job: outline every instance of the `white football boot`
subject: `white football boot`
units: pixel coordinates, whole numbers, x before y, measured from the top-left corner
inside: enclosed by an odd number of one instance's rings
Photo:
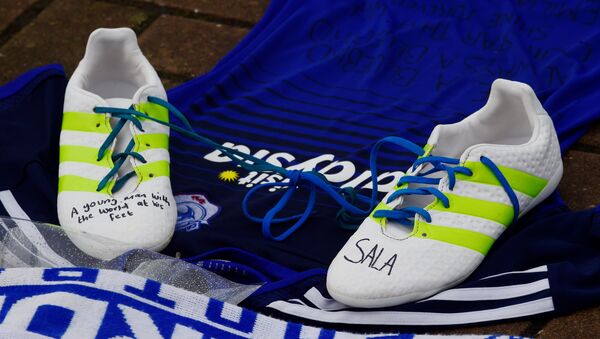
[[[166,93],[157,74],[138,46],[135,33],[127,28],[112,29],[98,29],[90,35],[84,57],[73,74],[66,89],[60,145],[58,212],[60,222],[73,242],[88,254],[101,259],[110,259],[130,249],[141,248],[159,251],[168,244],[174,231],[177,213],[175,201],[172,194],[169,173],[169,155],[168,148],[169,128],[148,119],[119,113],[118,109],[131,109],[164,121],[168,121],[168,110],[162,106],[149,101],[149,96],[166,100]],[[108,108],[118,108],[111,113]]]
[[[518,82],[499,79],[493,83],[489,99],[484,107],[458,123],[436,126],[424,149],[406,140],[392,137],[385,141],[405,147],[420,156],[400,180],[394,192],[389,193],[371,215],[361,225],[331,263],[327,276],[327,289],[334,299],[349,306],[370,308],[392,306],[426,298],[463,281],[477,268],[496,239],[518,218],[548,197],[556,188],[561,178],[563,169],[558,138],[551,119],[529,86]]]

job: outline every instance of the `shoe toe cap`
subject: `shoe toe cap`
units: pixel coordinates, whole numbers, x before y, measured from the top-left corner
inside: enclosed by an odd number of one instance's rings
[[[111,259],[131,249],[143,249],[159,251],[167,245],[173,235],[177,214],[175,201],[171,195],[163,195],[167,198],[158,206],[153,206],[148,194],[143,198],[125,200],[117,198],[115,203],[110,197],[101,197],[97,195],[85,197],[85,193],[70,192],[59,195],[59,219],[63,228],[70,239],[76,246],[87,254],[100,259],[106,260]],[[87,208],[81,201],[94,202],[103,201],[112,201],[108,204]]]
[[[481,262],[484,256],[475,251],[438,241],[413,237],[402,239],[393,239],[383,233],[378,225],[363,225],[349,240],[330,265],[327,275],[327,288],[330,295],[339,302],[355,307],[383,307],[401,304],[426,298],[446,288],[456,285],[467,277]]]

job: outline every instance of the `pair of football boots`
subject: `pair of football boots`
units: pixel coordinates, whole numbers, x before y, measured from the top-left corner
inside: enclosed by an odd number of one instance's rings
[[[422,299],[460,283],[479,265],[494,242],[512,223],[542,201],[557,187],[562,175],[560,149],[553,123],[530,87],[522,83],[499,79],[493,83],[488,102],[484,107],[458,123],[435,127],[426,146],[422,147],[402,138],[386,137],[373,147],[373,159],[383,144],[391,143],[415,154],[416,160],[397,184],[364,221],[330,265],[327,278],[327,290],[338,301],[356,307],[383,307]],[[99,29],[91,34],[84,57],[70,79],[66,90],[60,148],[58,211],[60,222],[74,243],[85,252],[97,258],[110,259],[130,249],[141,248],[159,251],[167,245],[173,235],[177,214],[169,177],[169,113],[173,111],[157,73],[141,52],[134,31],[122,29]]]

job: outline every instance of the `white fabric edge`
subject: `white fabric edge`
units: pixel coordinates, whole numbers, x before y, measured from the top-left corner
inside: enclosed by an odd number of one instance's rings
[[[334,323],[379,325],[454,325],[475,323],[503,319],[508,319],[549,312],[554,310],[552,296],[539,299],[518,304],[497,308],[469,312],[451,313],[416,312],[394,311],[375,311],[369,312],[343,311],[331,312],[310,307],[291,303],[284,301],[276,301],[271,303],[266,306],[287,314],[321,322]]]
[[[499,300],[513,298],[533,294],[550,288],[548,279],[544,278],[530,283],[516,285],[493,287],[464,288],[447,290],[427,299],[420,301],[420,302],[432,300],[462,301]]]

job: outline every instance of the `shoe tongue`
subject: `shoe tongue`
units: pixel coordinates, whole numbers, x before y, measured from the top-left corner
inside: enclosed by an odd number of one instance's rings
[[[127,124],[120,130],[115,140],[115,146],[113,152],[113,154],[124,152],[127,147],[132,137],[132,136]],[[117,108],[123,108],[125,109],[130,107],[132,103],[132,99],[122,98],[107,98],[105,100],[110,107]],[[120,177],[124,176],[132,170],[132,166],[129,161],[125,161],[123,165],[119,168],[118,175]],[[110,118],[112,128],[114,128],[117,123],[120,119],[115,117]]]
[[[166,99],[166,96],[162,87],[157,85],[152,84],[148,84],[141,87],[137,90],[132,99],[133,104],[138,104],[142,102],[146,102],[148,96],[158,97],[162,99]]]
[[[408,207],[406,206],[420,207],[424,207],[430,204],[434,200],[434,196],[409,195],[411,196],[404,196],[399,199],[398,203],[394,205],[395,208]],[[384,232],[389,236],[396,238],[404,238],[412,231],[413,225],[409,226],[403,225],[397,222],[388,220],[386,228]],[[425,152],[422,156],[428,156],[435,152],[435,147],[439,140],[440,131],[440,127],[439,125],[435,127],[430,136],[425,147],[424,146]],[[414,188],[431,186],[432,185],[420,184],[410,184],[408,188]],[[430,166],[426,166],[418,172],[425,172]],[[436,175],[429,175],[426,177],[433,177]]]
[[[434,199],[426,196],[411,195],[413,196],[404,196],[399,199],[396,207],[404,206],[409,206],[424,207],[430,203]],[[438,142],[439,137],[440,133],[440,127],[438,124],[433,130],[424,148],[425,152],[421,157],[425,157],[431,155],[435,152],[435,147]],[[420,169],[416,172],[407,171],[407,174],[414,175],[428,171],[432,167],[428,164],[423,164]],[[426,184],[413,184],[408,185],[408,188],[412,188],[427,187],[432,185]],[[436,174],[426,176],[429,177],[435,177]]]
[[[132,99],[120,98],[108,98],[105,100],[108,106],[116,108],[128,108],[130,107],[132,103]]]
[[[155,96],[163,98],[165,97],[164,91],[161,86],[159,86],[152,84],[141,86],[131,98],[109,98],[105,100],[110,107],[121,108],[128,108],[132,105],[136,105],[142,102],[146,102],[148,96]],[[126,149],[132,138],[132,135],[129,126],[130,122],[128,122],[121,130],[117,136],[115,147],[113,152],[118,153],[122,152]],[[122,177],[134,169],[129,158],[118,171],[118,176]],[[111,118],[111,125],[114,127],[119,118]],[[123,191],[128,191],[127,186],[126,186]]]
[[[162,97],[156,85],[149,84],[141,87],[135,93],[132,98],[107,98],[102,100],[106,102],[106,105],[111,107],[118,108],[128,108],[132,105],[136,105],[142,102],[146,102],[148,96],[157,96]]]
[[[138,104],[144,91],[149,85],[141,87],[134,95],[133,98],[107,98],[105,100],[110,107],[127,109],[133,105]],[[119,153],[125,151],[132,138],[131,132],[128,126],[130,125],[129,121],[120,131],[117,136],[113,153]],[[121,177],[133,170],[132,162],[128,160],[123,163],[118,172],[118,177]],[[120,119],[113,117],[111,120],[111,124],[113,128]],[[127,192],[127,189],[123,190]]]

